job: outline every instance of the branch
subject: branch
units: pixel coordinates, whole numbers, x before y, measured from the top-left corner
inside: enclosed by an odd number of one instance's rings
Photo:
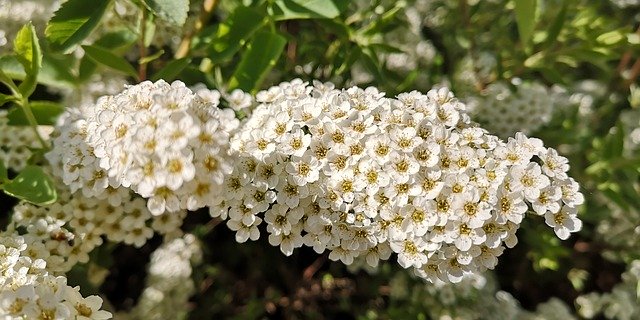
[[[198,19],[195,24],[193,29],[187,32],[183,38],[174,56],[177,60],[186,57],[189,53],[191,49],[191,43],[194,35],[198,33],[205,26],[212,16],[215,9],[219,1],[217,0],[204,0],[203,7]]]

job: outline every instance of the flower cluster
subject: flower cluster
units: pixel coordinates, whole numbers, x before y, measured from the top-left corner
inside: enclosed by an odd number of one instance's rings
[[[112,242],[120,242],[137,247],[143,246],[155,233],[174,236],[180,234],[180,227],[186,214],[184,210],[168,215],[153,216],[147,208],[144,199],[133,195],[127,188],[108,189],[106,199],[84,197],[80,191],[73,194],[64,191],[65,185],[58,187],[58,202],[45,206],[36,206],[23,201],[14,207],[10,229],[19,231],[28,247],[27,253],[30,257],[43,259],[47,264],[47,271],[56,274],[65,273],[78,263],[88,263],[90,252],[103,243],[103,237]]]
[[[0,110],[0,132],[3,132],[0,136],[0,161],[4,163],[6,167],[16,171],[20,171],[27,165],[27,161],[32,155],[31,149],[36,149],[40,147],[39,141],[35,133],[31,127],[27,126],[14,126],[9,124],[8,112],[5,110]],[[38,131],[41,137],[46,138],[51,131],[51,126],[38,126]]]
[[[23,237],[12,234],[0,234],[0,316],[4,319],[94,319],[98,320],[111,318],[111,313],[99,309],[102,305],[102,299],[97,296],[82,297],[79,291],[79,287],[72,287],[67,284],[67,279],[62,276],[53,276],[46,271],[46,262],[39,258],[32,258],[29,253],[30,248]]]
[[[84,105],[71,109],[61,116],[58,127],[59,131],[53,141],[54,149],[46,155],[55,172],[72,191],[81,190],[84,196],[102,198],[120,197],[118,189],[123,188],[132,190],[147,200],[147,206],[152,214],[158,215],[183,209],[195,210],[209,204],[224,178],[232,169],[228,155],[229,136],[240,125],[232,109],[217,109],[220,93],[200,88],[195,93],[179,81],[169,84],[162,80],[154,83],[147,81],[127,88],[117,95],[100,97],[94,105]]]
[[[539,83],[516,82],[511,86],[503,82],[498,82],[489,85],[484,91],[482,96],[469,103],[473,106],[470,111],[472,118],[481,124],[490,132],[494,133],[503,138],[511,136],[517,132],[528,134],[533,133],[551,120],[554,110],[554,96],[550,89]],[[516,88],[513,92],[511,87]]]
[[[545,148],[540,140],[519,134],[505,142],[471,123],[463,105],[446,88],[430,90],[426,95],[415,91],[398,95],[397,99],[387,98],[375,88],[338,90],[331,84],[314,83],[312,87],[297,79],[258,93],[256,97],[260,103],[244,126],[231,140],[231,146],[238,158],[231,174],[225,176],[222,192],[217,194],[210,209],[211,216],[227,219],[227,226],[235,231],[237,242],[259,239],[259,225],[265,222],[270,243],[288,255],[303,244],[314,248],[316,252],[330,251],[329,258],[351,264],[356,257],[364,257],[372,267],[396,252],[400,266],[414,269],[419,276],[433,281],[458,282],[466,274],[493,268],[505,245],[510,248],[518,242],[515,233],[528,210],[543,217],[562,240],[581,228],[576,209],[584,200],[577,183],[567,175],[568,161],[553,149]]]
[[[640,304],[638,304],[638,288],[640,288],[640,259],[636,259],[627,264],[627,269],[622,275],[622,281],[613,287],[611,291],[606,293],[600,293],[594,292],[581,296],[576,299],[579,314],[586,319],[600,318],[628,320],[637,319],[640,317]]]
[[[148,269],[147,284],[137,304],[130,313],[117,315],[119,319],[159,319],[183,319],[189,310],[188,305],[189,299],[194,292],[196,287],[192,278],[192,263],[200,263],[202,251],[196,237],[190,234],[186,235],[167,241],[152,253]]]

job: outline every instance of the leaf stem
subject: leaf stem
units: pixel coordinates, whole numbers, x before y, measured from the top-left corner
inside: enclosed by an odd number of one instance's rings
[[[50,149],[49,145],[43,138],[40,134],[38,130],[38,124],[33,113],[29,104],[28,99],[21,97],[19,105],[24,113],[29,124],[43,148],[43,149],[48,150]]]

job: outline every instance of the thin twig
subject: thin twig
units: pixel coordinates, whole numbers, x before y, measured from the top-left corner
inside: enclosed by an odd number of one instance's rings
[[[628,51],[624,53],[616,69],[618,74],[622,74],[626,69],[628,65],[631,60],[632,56],[631,50],[628,50]],[[640,35],[640,25],[636,30],[635,34]]]
[[[205,234],[207,234],[210,232],[218,225],[223,221],[222,219],[215,217],[217,218],[213,218],[204,225]]]
[[[215,9],[219,1],[217,0],[204,0],[202,10],[195,24],[193,29],[188,31],[183,38],[174,56],[176,59],[180,59],[186,57],[189,53],[191,49],[191,43],[193,39],[193,36],[197,34],[205,26],[212,16]]]
[[[303,279],[306,280],[310,280],[313,276],[327,260],[327,254],[324,254],[319,257],[310,265],[303,271]]]
[[[143,81],[146,79],[147,67],[147,63],[143,61],[146,56],[146,47],[145,43],[146,33],[146,10],[143,6],[141,9],[140,33],[139,45],[139,56],[140,54],[139,60],[140,62],[138,68],[138,75],[139,81]]]
[[[629,77],[625,80],[624,85],[625,88],[627,88],[633,84],[638,76],[640,75],[640,58],[638,58],[633,65],[630,70],[630,72]]]

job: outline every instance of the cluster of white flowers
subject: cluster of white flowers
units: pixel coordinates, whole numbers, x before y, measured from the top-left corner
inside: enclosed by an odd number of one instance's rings
[[[518,80],[511,85],[503,82],[496,82],[486,87],[482,96],[469,99],[470,113],[473,119],[481,124],[490,132],[504,138],[511,136],[518,132],[526,134],[533,133],[551,120],[554,112],[554,95],[545,85],[535,82],[522,82]]]
[[[457,64],[453,79],[457,86],[456,88],[458,94],[471,95],[475,95],[479,87],[481,87],[485,84],[490,83],[495,79],[496,75],[497,60],[493,52],[486,51],[481,51],[474,54],[468,54]],[[472,106],[468,105],[470,110]]]
[[[72,88],[50,88],[49,91],[62,95],[61,104],[65,106],[78,106],[92,104],[100,97],[106,95],[113,95],[122,91],[124,87],[128,84],[125,77],[122,75],[104,70],[97,74],[95,74],[89,79],[87,81]]]
[[[520,307],[517,300],[507,292],[498,290],[498,283],[491,274],[475,274],[466,276],[458,283],[444,283],[440,281],[433,283],[415,283],[404,274],[396,274],[389,283],[391,301],[398,301],[411,300],[419,303],[429,319],[517,319],[520,314]]]
[[[419,276],[434,281],[458,282],[466,274],[493,268],[505,245],[510,248],[518,242],[515,233],[529,208],[537,215],[544,216],[547,223],[562,240],[581,228],[581,222],[577,217],[577,206],[585,202],[577,182],[567,176],[568,161],[553,149],[545,148],[540,140],[519,134],[505,142],[472,124],[463,105],[445,88],[429,91],[426,95],[415,91],[398,95],[397,99],[386,98],[376,88],[337,90],[330,84],[315,83],[312,87],[297,79],[258,93],[256,97],[260,103],[244,126],[231,140],[232,151],[238,158],[231,174],[226,175],[222,192],[217,193],[210,210],[212,216],[228,219],[227,226],[235,231],[237,242],[259,239],[259,226],[264,220],[270,243],[289,256],[297,246],[309,245],[317,252],[330,251],[329,258],[349,264],[362,255],[372,267],[396,252],[401,266],[414,269]]]
[[[0,110],[0,159],[6,167],[16,171],[20,171],[27,165],[27,161],[32,155],[32,149],[36,149],[41,147],[38,139],[32,128],[28,126],[17,126],[9,125],[8,113],[7,110]],[[47,138],[52,128],[49,126],[39,126],[38,131],[41,137]]]
[[[189,310],[188,301],[195,291],[196,287],[191,277],[192,273],[192,265],[201,262],[202,251],[197,239],[192,234],[187,234],[182,237],[168,240],[152,253],[148,269],[147,284],[137,304],[131,312],[118,314],[118,319],[146,319],[150,320],[177,319],[183,319]]]
[[[620,8],[626,8],[631,7],[640,6],[640,0],[611,0],[612,3],[616,6]]]
[[[153,216],[147,208],[145,202],[142,198],[135,196],[126,188],[107,189],[107,199],[87,198],[77,191],[74,195],[64,191],[65,186],[58,187],[58,202],[45,206],[36,206],[23,201],[14,207],[10,228],[21,234],[28,245],[28,256],[41,258],[47,262],[47,271],[57,274],[65,273],[78,263],[88,263],[91,251],[103,243],[103,235],[109,241],[141,247],[156,233],[163,235],[175,236],[181,234],[180,227],[187,212],[182,210],[174,214]]]
[[[240,125],[232,109],[218,109],[220,93],[200,87],[195,93],[178,80],[170,84],[161,80],[154,83],[147,81],[127,88],[117,95],[100,97],[94,105],[86,105],[70,109],[59,118],[58,133],[53,140],[54,149],[46,155],[55,172],[72,191],[81,190],[84,196],[102,198],[121,197],[119,188],[129,189],[147,199],[147,206],[153,215],[160,215],[166,212],[176,212],[182,209],[194,210],[209,205],[232,167],[230,158],[227,154],[230,134]],[[247,107],[246,101],[232,94],[228,100],[231,107]],[[239,97],[246,97],[240,92]]]
[[[622,112],[620,116],[620,120],[623,126],[625,139],[624,140],[624,146],[623,155],[627,157],[631,158],[640,151],[640,109],[636,108],[634,109],[626,110]]]
[[[32,258],[29,252],[30,248],[23,237],[10,233],[0,234],[0,319],[92,319],[99,320],[111,318],[111,313],[101,310],[102,300],[99,296],[82,297],[79,291],[79,287],[72,287],[67,284],[67,279],[62,276],[53,276],[46,271],[46,262],[39,258]]]
[[[11,52],[13,45],[13,40],[6,37],[15,35],[30,20],[39,31],[43,30],[46,23],[57,9],[62,1],[58,0],[0,0],[0,54]]]
[[[640,258],[629,262],[627,271],[622,274],[622,282],[618,284],[609,293],[591,293],[581,296],[576,299],[576,304],[578,307],[578,313],[583,317],[588,319],[597,318],[602,315],[607,319],[632,320],[640,318]]]

